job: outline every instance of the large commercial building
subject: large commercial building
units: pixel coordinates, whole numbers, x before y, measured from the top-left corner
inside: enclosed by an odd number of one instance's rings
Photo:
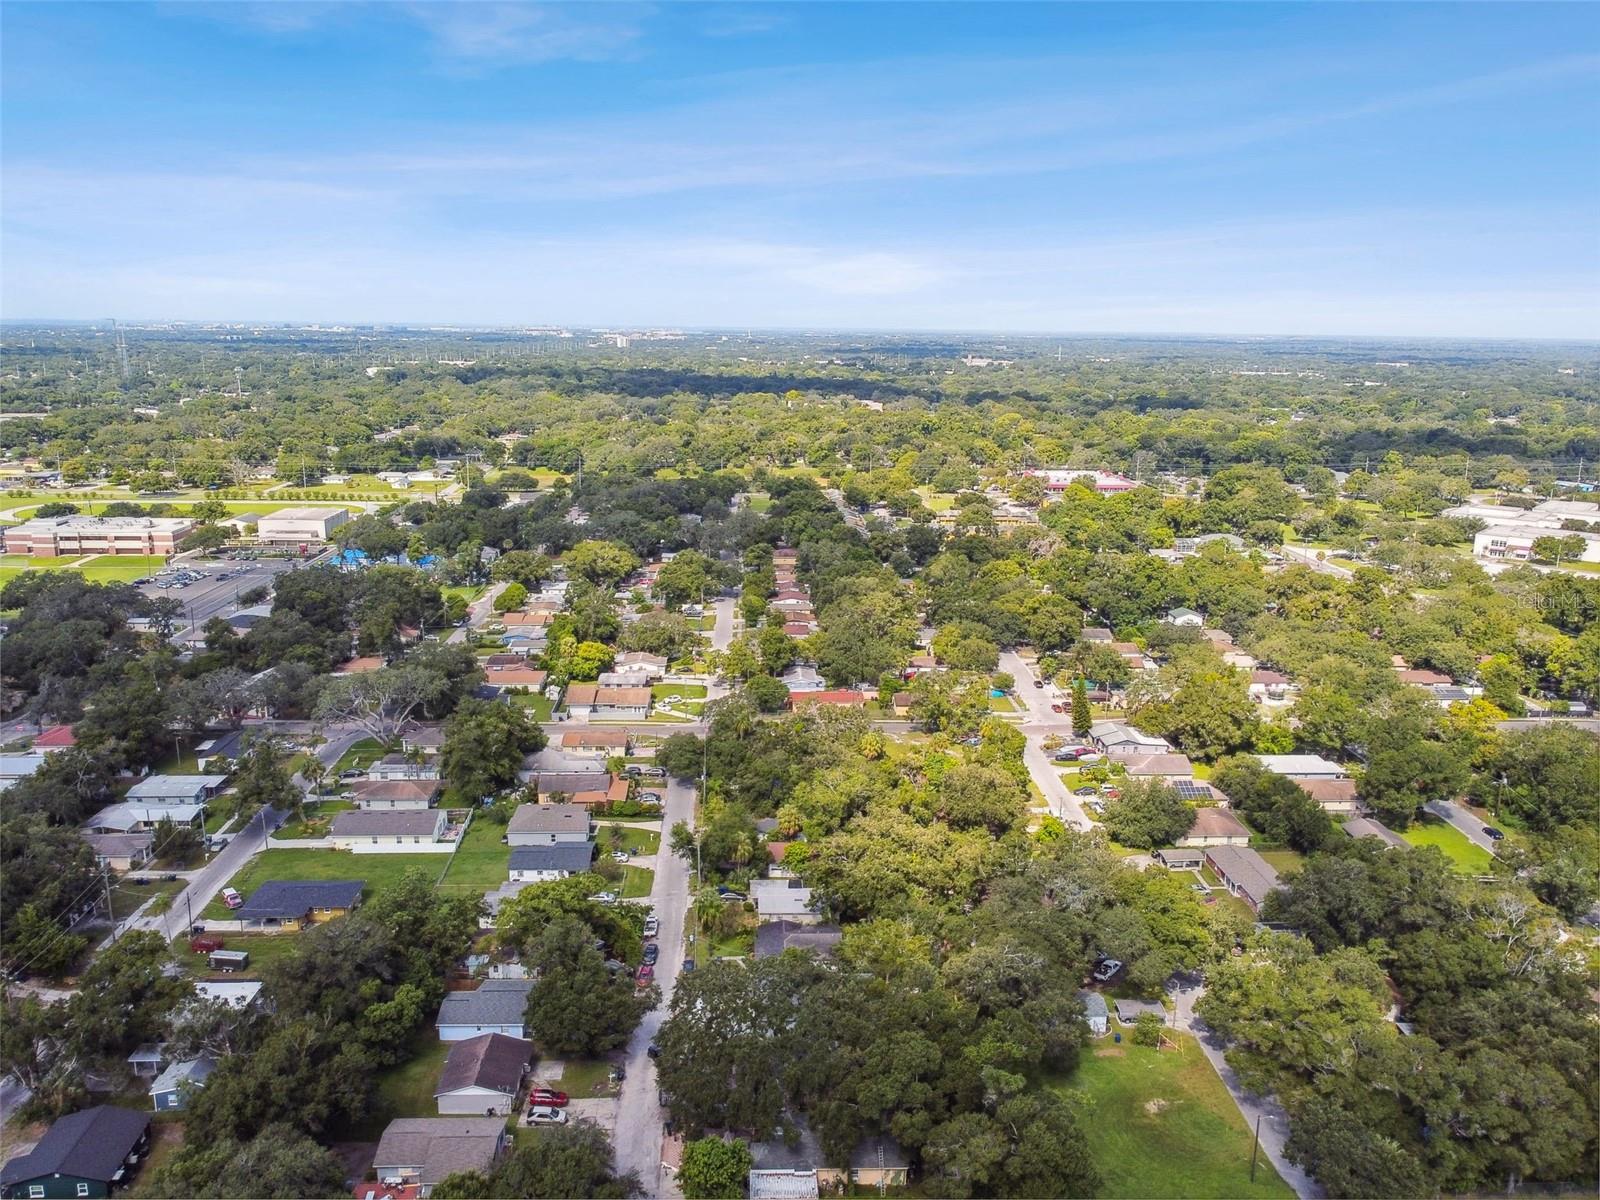
[[[334,530],[349,520],[349,511],[339,507],[292,507],[262,516],[257,525],[257,537],[261,542],[276,543],[325,542]]]
[[[1600,506],[1591,501],[1545,500],[1529,509],[1473,502],[1445,510],[1443,516],[1472,518],[1485,522],[1486,527],[1474,535],[1474,556],[1484,560],[1525,561],[1534,558],[1533,545],[1540,538],[1577,536],[1584,544],[1580,553],[1562,555],[1564,561],[1600,562]],[[1588,529],[1562,527],[1570,524],[1587,525]]]
[[[121,555],[169,555],[175,552],[180,541],[196,528],[196,522],[187,518],[63,516],[30,520],[4,530],[5,553],[44,557],[80,556],[104,554]]]

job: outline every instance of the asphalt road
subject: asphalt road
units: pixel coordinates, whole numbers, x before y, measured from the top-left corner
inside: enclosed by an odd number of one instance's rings
[[[737,600],[732,597],[721,597],[714,602],[715,625],[712,631],[711,642],[713,649],[721,651],[727,649],[733,642],[736,631]]]
[[[469,631],[485,624],[493,614],[493,603],[509,584],[503,582],[491,585],[478,599],[469,604],[467,624],[457,628],[445,639],[449,643],[461,643],[466,641]]]
[[[1476,845],[1494,855],[1497,851],[1497,843],[1482,832],[1486,823],[1455,803],[1448,801],[1432,801],[1425,805],[1426,812],[1449,823],[1466,836]]]
[[[645,1017],[629,1042],[625,1063],[626,1074],[620,1094],[614,1143],[619,1171],[637,1173],[645,1197],[676,1194],[664,1186],[660,1157],[664,1118],[659,1098],[656,1068],[647,1051],[667,1013],[684,956],[684,925],[690,897],[690,866],[667,847],[673,824],[694,819],[695,786],[674,778],[668,784],[662,823],[662,840],[650,902],[659,921],[657,979],[662,995],[662,1003]]]
[[[1044,739],[1051,736],[1071,737],[1070,717],[1052,712],[1050,706],[1054,701],[1054,688],[1049,685],[1039,688],[1032,686],[1038,675],[1015,651],[1004,651],[1000,657],[999,669],[1012,675],[1016,682],[1016,694],[1028,713],[1021,726],[1026,742],[1024,761],[1034,782],[1044,796],[1052,814],[1071,828],[1087,830],[1094,822],[1080,802],[1063,783],[1057,769],[1043,749]]]

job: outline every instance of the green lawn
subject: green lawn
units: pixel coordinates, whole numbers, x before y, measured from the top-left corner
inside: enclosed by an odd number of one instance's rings
[[[377,1075],[374,1098],[356,1132],[364,1139],[376,1139],[390,1121],[398,1117],[431,1117],[439,1115],[434,1095],[451,1044],[440,1040],[430,1021],[415,1035],[408,1058]]]
[[[1016,701],[1009,696],[996,697],[991,695],[988,701],[989,709],[995,712],[1014,713],[1020,710]]]
[[[622,833],[622,848],[636,855],[652,855],[658,852],[661,834],[653,830],[636,829],[622,824],[613,823],[598,826],[596,840],[602,852],[607,853],[615,846],[608,832],[614,828]]]
[[[247,898],[260,884],[269,880],[361,880],[365,882],[364,895],[367,899],[397,883],[408,870],[421,869],[436,881],[452,859],[442,854],[374,854],[358,855],[326,849],[271,849],[258,854],[231,879],[229,884]],[[202,913],[205,919],[227,920],[231,913],[219,898],[213,900]]]
[[[357,742],[348,749],[329,771],[326,777],[331,785],[344,770],[365,769],[389,752],[387,747],[376,739],[368,738]]]
[[[505,834],[505,826],[486,819],[481,813],[474,817],[443,878],[441,889],[456,894],[465,893],[482,894],[508,881],[510,846],[500,840]]]
[[[542,724],[550,723],[553,707],[552,701],[541,692],[536,693],[514,693],[511,697],[512,703],[529,710],[536,721]]]
[[[662,684],[652,685],[652,696],[656,703],[666,700],[678,699],[685,700],[703,700],[707,694],[707,689],[704,685],[690,684]]]
[[[1291,871],[1298,871],[1304,865],[1305,857],[1298,852],[1288,848],[1259,850],[1261,857],[1277,870],[1281,875]]]
[[[1113,1045],[1109,1037],[1092,1042],[1074,1075],[1052,1085],[1080,1090],[1090,1102],[1080,1122],[1088,1140],[1090,1152],[1105,1182],[1099,1195],[1110,1198],[1292,1197],[1292,1193],[1263,1155],[1258,1162],[1255,1183],[1249,1177],[1252,1135],[1217,1075],[1190,1035],[1173,1033],[1178,1048],[1159,1051],[1132,1045],[1124,1028],[1123,1044]]]
[[[299,934],[290,933],[273,935],[221,933],[209,935],[224,939],[224,949],[248,951],[251,960],[245,974],[255,979],[264,966],[295,956],[299,946]],[[174,959],[188,972],[204,979],[225,979],[234,977],[222,972],[213,972],[208,969],[206,956],[189,950],[187,936],[179,936],[172,945]]]
[[[564,1059],[562,1078],[550,1085],[574,1098],[586,1098],[612,1093],[608,1080],[611,1063],[604,1059]],[[535,1080],[540,1078],[537,1062],[532,1073]]]
[[[624,879],[620,897],[624,899],[644,898],[648,897],[653,886],[654,872],[648,868],[626,866]]]
[[[282,839],[319,838],[326,835],[333,819],[340,812],[352,810],[355,806],[352,802],[333,799],[326,799],[316,802],[309,802],[306,807],[306,819],[301,822],[287,822],[274,835]]]
[[[83,567],[71,567],[91,582],[130,582],[144,577],[161,568],[166,560],[161,556],[119,555],[102,555],[93,557]],[[27,570],[49,570],[68,569],[67,564],[77,562],[77,558],[66,557],[45,559],[16,555],[2,555],[0,559],[0,586]]]
[[[1430,816],[1402,831],[1401,836],[1413,846],[1435,846],[1443,852],[1458,872],[1474,875],[1491,873],[1494,863],[1492,856],[1453,826]]]
[[[482,596],[486,589],[484,585],[454,585],[440,588],[441,592],[447,600],[452,596],[460,596],[469,603],[473,602]]]
[[[182,880],[162,882],[159,877],[148,872],[135,871],[117,880],[111,887],[111,902],[113,919],[120,922],[154,896],[175,894],[185,886]],[[143,878],[152,881],[142,885],[131,882],[135,878]]]

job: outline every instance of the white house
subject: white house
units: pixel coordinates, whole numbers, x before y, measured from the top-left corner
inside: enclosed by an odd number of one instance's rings
[[[508,864],[509,878],[515,882],[548,882],[588,871],[592,865],[594,853],[593,843],[562,842],[553,844],[517,846],[511,850]]]
[[[419,810],[352,810],[337,815],[329,832],[329,840],[335,848],[367,853],[428,851],[442,842],[448,815],[441,809]]]
[[[571,804],[525,804],[518,806],[507,825],[507,843],[514,848],[521,847],[568,845],[588,845],[592,837],[592,822],[587,807]]]
[[[1264,754],[1256,756],[1264,768],[1271,772],[1294,780],[1341,779],[1346,777],[1346,772],[1340,765],[1318,755],[1308,754],[1285,754],[1281,755]]]
[[[1163,619],[1164,623],[1178,627],[1193,628],[1198,628],[1204,625],[1204,618],[1202,614],[1192,609],[1185,607],[1178,607],[1169,611]]]
[[[452,1044],[434,1094],[439,1114],[443,1116],[507,1115],[511,1112],[532,1057],[533,1047],[529,1041],[491,1032]]]
[[[447,1175],[470,1171],[488,1173],[509,1144],[511,1136],[503,1116],[400,1118],[390,1122],[380,1138],[372,1168],[382,1184],[416,1187],[419,1200],[427,1200],[433,1190]],[[385,1190],[374,1186],[372,1190],[380,1194]],[[357,1195],[365,1195],[365,1191],[358,1188]]]
[[[484,1034],[496,1033],[519,1039],[526,1037],[525,1012],[534,981],[488,979],[473,991],[447,992],[436,1018],[436,1026],[441,1041],[461,1041]]]

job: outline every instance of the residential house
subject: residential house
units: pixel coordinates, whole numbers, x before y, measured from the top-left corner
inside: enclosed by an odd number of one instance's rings
[[[1198,871],[1203,867],[1204,855],[1199,848],[1178,847],[1176,848],[1156,848],[1151,853],[1152,859],[1170,870],[1187,870]]]
[[[230,774],[251,743],[266,736],[265,731],[257,728],[245,728],[221,733],[199,744],[196,751],[196,760],[199,770],[206,775]]]
[[[259,1003],[263,986],[262,981],[244,980],[227,980],[223,981],[198,981],[194,984],[196,999],[204,1001],[223,1003],[240,1010],[250,1009]]]
[[[178,1111],[184,1108],[191,1092],[204,1087],[206,1080],[215,1069],[216,1063],[213,1058],[203,1055],[197,1058],[170,1064],[151,1084],[149,1091],[155,1111]]]
[[[126,794],[126,801],[150,804],[203,804],[221,792],[227,781],[227,775],[212,774],[208,775],[151,775],[134,784]]]
[[[263,930],[297,931],[305,927],[346,915],[361,903],[364,880],[309,881],[268,880],[258,886],[241,907],[232,911],[229,918]]]
[[[791,920],[775,920],[762,923],[756,929],[753,955],[757,959],[773,957],[788,949],[798,949],[814,953],[820,956],[831,956],[843,937],[841,927],[831,924],[808,924]]]
[[[593,824],[588,809],[572,804],[524,804],[518,806],[507,825],[507,841],[510,846],[517,847],[589,843],[593,835]]]
[[[1259,664],[1254,656],[1242,650],[1229,646],[1220,648],[1223,665],[1254,674]]]
[[[1432,670],[1407,668],[1395,670],[1396,679],[1400,682],[1407,685],[1428,688],[1438,685],[1449,685],[1455,682],[1450,676]]]
[[[0,755],[0,793],[7,789],[19,780],[30,777],[44,766],[46,757],[44,753],[31,753],[23,754],[9,753]]]
[[[861,708],[865,706],[867,698],[862,692],[846,689],[837,689],[811,692],[804,692],[791,695],[790,703],[793,708],[798,709],[812,705],[822,705],[834,707]]]
[[[1388,849],[1409,849],[1411,845],[1400,836],[1376,819],[1362,816],[1356,816],[1343,823],[1342,828],[1345,834],[1353,838],[1371,837],[1376,839]]]
[[[109,1196],[112,1188],[126,1183],[148,1149],[150,1118],[146,1112],[103,1104],[58,1118],[29,1152],[11,1158],[0,1169],[0,1197],[57,1200],[80,1197],[100,1198]]]
[[[368,779],[376,781],[409,780],[429,780],[436,781],[441,777],[437,764],[414,761],[404,753],[390,753],[369,765],[366,772]]]
[[[813,665],[803,664],[793,664],[783,672],[779,678],[788,688],[791,694],[819,692],[825,688],[825,682],[819,671]]]
[[[508,654],[491,656],[495,658],[510,658],[518,660],[516,665],[487,665],[485,669],[485,681],[487,685],[501,691],[533,693],[541,691],[545,685],[548,676],[546,671],[529,667],[521,656]]]
[[[1164,1024],[1170,1019],[1163,1005],[1159,1002],[1125,997],[1113,999],[1113,1007],[1118,1021],[1124,1024],[1132,1025],[1137,1021],[1140,1015],[1148,1013],[1156,1015]]]
[[[438,778],[392,778],[380,780],[357,781],[354,785],[355,803],[363,810],[398,810],[417,811],[430,809],[444,786]]]
[[[1296,784],[1330,814],[1356,813],[1360,807],[1357,786],[1354,780],[1347,778],[1295,778]]]
[[[527,782],[534,787],[539,804],[567,803],[578,793],[603,792],[610,787],[613,777],[596,761],[592,770],[541,770],[528,773]]]
[[[200,826],[204,816],[206,806],[199,804],[158,804],[122,803],[108,806],[90,817],[82,826],[86,831],[100,833],[123,833],[153,830],[165,819],[176,825]]]
[[[71,748],[77,744],[74,732],[70,725],[54,725],[42,728],[40,734],[34,738],[30,750],[35,753],[48,753]]]
[[[645,652],[634,651],[621,653],[614,659],[612,671],[633,676],[636,682],[658,682],[664,677],[668,663],[666,657]]]
[[[626,730],[581,730],[562,733],[560,740],[560,746],[563,754],[603,758],[627,755],[631,744],[631,736]]]
[[[505,1116],[511,1112],[530,1064],[533,1048],[531,1042],[497,1033],[488,1033],[452,1043],[434,1094],[440,1116],[494,1115]]]
[[[1263,754],[1256,756],[1264,768],[1271,772],[1297,781],[1319,779],[1341,779],[1346,777],[1346,772],[1338,764],[1317,755],[1309,754],[1287,754],[1283,755]]]
[[[783,919],[799,924],[816,924],[822,919],[813,907],[813,897],[811,888],[794,886],[792,881],[784,879],[757,879],[750,882],[750,894],[756,905],[758,917],[763,921]]]
[[[1101,720],[1092,722],[1089,732],[1089,741],[1104,754],[1151,754],[1172,752],[1173,748],[1164,738],[1144,733],[1126,722],[1118,720]]]
[[[566,799],[572,804],[591,810],[609,808],[628,799],[630,792],[629,780],[624,776],[599,775],[594,777],[591,786],[574,791],[566,795]],[[546,794],[541,791],[540,798],[542,802],[546,800]]]
[[[1128,642],[1111,642],[1108,647],[1122,657],[1132,671],[1142,671],[1154,668],[1154,663],[1145,656],[1144,652],[1136,643]]]
[[[382,669],[386,665],[384,659],[380,656],[361,656],[352,658],[334,668],[333,674],[338,675],[363,674]]]
[[[154,835],[151,830],[131,833],[85,833],[81,835],[95,853],[97,864],[115,871],[126,871],[140,868],[151,859]]]
[[[482,982],[476,990],[449,992],[443,999],[435,1023],[441,1041],[461,1041],[484,1034],[497,1033],[516,1038],[526,1038],[525,1012],[533,984],[531,980],[490,979]]]
[[[1081,640],[1090,643],[1098,643],[1109,644],[1115,641],[1114,633],[1108,628],[1102,627],[1086,627],[1081,630],[1080,635]]]
[[[1169,611],[1162,619],[1164,623],[1178,627],[1198,629],[1204,625],[1204,618],[1202,614],[1192,609],[1185,607],[1178,607]]]
[[[592,719],[603,720],[648,720],[654,695],[650,686],[629,686],[625,687],[596,687],[589,714]]]
[[[872,1188],[905,1187],[909,1180],[909,1160],[899,1143],[887,1135],[880,1134],[863,1137],[851,1150],[848,1183],[859,1188]]]
[[[411,726],[401,734],[401,747],[403,752],[408,755],[436,756],[442,749],[445,738],[443,726],[438,724],[422,724]]]
[[[771,861],[766,871],[766,877],[773,879],[792,879],[797,877],[795,872],[785,865],[785,857],[791,842],[777,841],[767,842],[766,847]]]
[[[1091,1035],[1096,1037],[1105,1035],[1109,1029],[1109,1011],[1107,1003],[1103,995],[1094,991],[1083,990],[1077,993],[1085,1008],[1085,1020]]]
[[[517,846],[511,850],[508,862],[509,877],[512,881],[533,883],[554,881],[591,870],[595,845],[591,842],[564,842],[554,844]]]
[[[443,809],[425,809],[418,811],[394,810],[377,811],[357,810],[340,813],[335,818],[329,832],[329,840],[335,848],[361,853],[405,852],[443,842],[448,816]]]
[[[488,1174],[510,1143],[511,1135],[502,1116],[464,1117],[402,1118],[391,1121],[381,1136],[372,1167],[380,1183],[415,1186],[418,1200],[427,1200],[435,1186],[449,1175],[472,1171]]]
[[[750,1200],[810,1200],[820,1195],[819,1166],[823,1161],[820,1145],[815,1135],[804,1120],[796,1120],[787,1137],[782,1135],[784,1131],[774,1131],[774,1136],[750,1143],[752,1166],[747,1178],[747,1189]]]
[[[517,654],[525,657],[544,653],[548,645],[548,636],[541,630],[509,632],[500,638],[500,642],[507,653]]]
[[[1228,845],[1206,847],[1205,852],[1206,862],[1217,875],[1231,895],[1242,898],[1257,914],[1268,895],[1279,886],[1277,871],[1257,852],[1247,847]]]
[[[892,709],[896,718],[904,719],[909,716],[911,708],[917,699],[913,693],[901,691],[893,694],[892,701]]]
[[[1258,704],[1281,704],[1289,701],[1296,690],[1291,680],[1282,673],[1266,669],[1257,668],[1251,672],[1248,694],[1251,699]]]
[[[783,633],[792,638],[799,638],[806,637],[816,631],[817,625],[812,621],[803,621],[796,619],[785,620],[781,627]]]
[[[1189,832],[1178,840],[1178,846],[1185,847],[1234,846],[1248,846],[1252,832],[1229,810],[1217,807],[1199,807],[1195,811]]]
[[[541,629],[550,625],[555,615],[547,611],[536,612],[508,612],[500,615],[501,624],[508,630],[517,629],[522,630]]]
[[[1130,777],[1168,780],[1191,779],[1193,775],[1193,764],[1185,755],[1175,752],[1164,752],[1148,753],[1140,751],[1128,752],[1120,749],[1110,753],[1111,761],[1122,764]]]

